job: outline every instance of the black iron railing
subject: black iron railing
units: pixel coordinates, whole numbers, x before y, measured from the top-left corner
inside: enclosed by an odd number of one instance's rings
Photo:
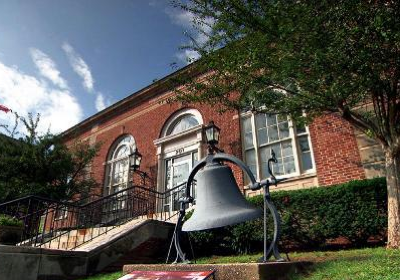
[[[20,241],[15,245],[24,246],[29,246],[72,250],[100,235],[104,234],[118,226],[134,219],[156,219],[165,221],[170,220],[176,215],[179,209],[178,204],[179,199],[185,196],[186,182],[164,192],[160,192],[141,186],[133,186],[85,204],[81,202],[64,202],[36,196],[29,196],[0,204],[0,214],[5,214],[14,217],[23,222],[24,228]]]

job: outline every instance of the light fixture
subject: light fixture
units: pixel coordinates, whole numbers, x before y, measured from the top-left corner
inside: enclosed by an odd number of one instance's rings
[[[130,161],[130,169],[134,171],[136,171],[140,168],[141,160],[142,160],[142,156],[139,152],[137,148],[135,148],[135,149],[129,157]]]
[[[213,121],[210,121],[208,125],[205,128],[204,126],[204,131],[206,136],[206,140],[208,145],[208,152],[209,154],[213,154],[215,152],[223,152],[223,150],[221,150],[215,146],[219,143],[220,129],[220,128],[215,125]]]

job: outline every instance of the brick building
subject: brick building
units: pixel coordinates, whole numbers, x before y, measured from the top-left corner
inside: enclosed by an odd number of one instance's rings
[[[205,138],[201,129],[212,120],[222,129],[219,147],[241,159],[249,166],[259,181],[268,176],[266,162],[273,148],[279,162],[275,168],[275,172],[290,179],[277,188],[282,189],[291,189],[336,184],[355,179],[361,179],[381,176],[382,154],[378,145],[362,134],[355,131],[346,121],[335,115],[326,115],[315,120],[311,125],[304,127],[296,127],[287,116],[274,116],[249,112],[227,112],[218,114],[212,106],[195,104],[190,106],[165,101],[174,94],[168,87],[168,81],[175,75],[181,74],[184,69],[144,88],[85,120],[63,133],[64,138],[68,143],[78,139],[87,141],[91,144],[102,142],[101,148],[91,167],[91,174],[100,186],[92,191],[98,195],[107,195],[127,187],[132,178],[128,168],[128,157],[136,147],[144,157],[140,169],[148,174],[147,183],[160,191],[164,191],[184,181],[197,160],[205,156],[206,151]],[[235,176],[239,185],[248,195],[252,195],[246,188],[246,179],[239,169],[235,167]]]

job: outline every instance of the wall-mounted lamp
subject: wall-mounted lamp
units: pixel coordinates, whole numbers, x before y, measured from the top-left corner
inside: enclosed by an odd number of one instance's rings
[[[208,145],[208,152],[209,154],[213,154],[215,152],[219,152],[223,151],[216,147],[218,145],[219,141],[220,133],[220,129],[219,127],[215,125],[213,121],[210,121],[208,125],[205,128],[204,126],[204,131],[206,136],[206,140]]]
[[[129,159],[129,166],[130,170],[140,175],[142,179],[142,183],[144,186],[146,182],[145,181],[146,177],[149,177],[147,173],[139,170],[142,158],[142,154],[140,153],[139,152],[137,148],[135,148],[135,150],[130,154]]]

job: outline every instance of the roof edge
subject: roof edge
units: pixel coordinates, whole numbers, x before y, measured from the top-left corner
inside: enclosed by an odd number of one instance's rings
[[[155,90],[167,86],[166,82],[177,76],[186,74],[190,77],[196,76],[198,71],[194,68],[195,63],[192,63],[178,70],[147,86],[139,90],[120,100],[108,107],[87,118],[75,125],[59,134],[63,138],[69,138],[74,136],[71,134],[78,133],[79,128],[85,130],[89,126],[105,117],[106,115],[116,111],[123,105],[131,102],[145,100],[149,98],[153,97],[153,95],[147,93],[152,90],[156,95],[160,93]]]

